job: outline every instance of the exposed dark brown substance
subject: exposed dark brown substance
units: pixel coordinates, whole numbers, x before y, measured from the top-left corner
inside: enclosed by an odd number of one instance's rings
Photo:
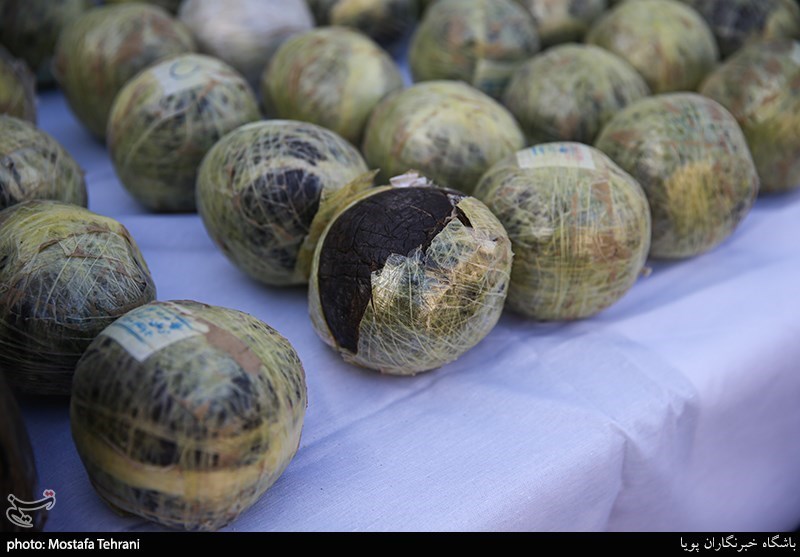
[[[448,190],[428,188],[401,188],[390,190],[368,197],[343,213],[333,224],[326,237],[320,253],[318,279],[323,312],[330,331],[339,346],[354,353],[358,351],[359,325],[371,298],[371,274],[382,269],[390,254],[407,255],[419,247],[423,252],[453,218],[458,218],[469,227],[469,221],[455,206],[464,196]]]

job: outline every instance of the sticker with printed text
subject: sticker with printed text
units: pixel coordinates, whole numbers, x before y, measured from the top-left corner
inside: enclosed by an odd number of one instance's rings
[[[591,148],[585,145],[577,143],[553,143],[533,146],[516,154],[517,163],[520,168],[570,167],[582,168],[592,170],[596,169]]]
[[[174,308],[169,305],[160,304],[142,307],[127,315],[120,318],[104,330],[101,334],[113,338],[122,346],[136,359],[141,362],[157,351],[174,343],[195,336],[209,332],[208,326],[198,321],[183,309]]]

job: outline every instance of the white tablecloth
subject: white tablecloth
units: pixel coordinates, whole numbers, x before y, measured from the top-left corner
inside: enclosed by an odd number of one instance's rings
[[[149,215],[121,188],[103,147],[79,127],[56,92],[42,96],[39,123],[65,145],[87,171],[91,210],[117,218],[130,229],[152,270],[160,299],[191,299],[247,311],[274,326],[294,344],[305,366],[310,400],[299,451],[285,473],[260,501],[228,529],[237,530],[296,531],[473,530],[783,530],[800,524],[800,194],[762,199],[733,237],[714,252],[686,262],[656,265],[618,304],[593,319],[569,324],[536,324],[507,313],[489,337],[453,365],[411,378],[390,377],[348,366],[316,337],[308,319],[305,289],[269,289],[246,278],[214,247],[197,215]],[[154,528],[143,520],[116,516],[93,491],[71,440],[67,402],[25,398],[22,404],[37,458],[41,487],[55,489],[58,499],[46,527],[50,530],[137,530]]]

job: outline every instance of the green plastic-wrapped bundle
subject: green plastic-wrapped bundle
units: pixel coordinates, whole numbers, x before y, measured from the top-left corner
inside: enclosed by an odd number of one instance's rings
[[[587,31],[595,20],[602,15],[606,8],[607,0],[515,0],[520,4],[528,9],[535,21],[543,46],[548,46],[568,42],[576,42],[582,40]]]
[[[499,219],[508,233],[515,251],[507,304],[510,309],[537,320],[569,320],[589,317],[611,306],[629,290],[643,270],[650,244],[650,214],[646,196],[637,182],[600,151],[580,143],[561,142],[541,144],[521,151],[494,165],[484,176],[474,194],[485,203]]]
[[[707,24],[695,10],[674,0],[631,0],[622,3],[611,10],[594,25],[586,37],[587,42],[611,51],[629,62],[644,78],[654,93],[660,93],[695,89],[706,75],[713,69],[719,57],[716,41]]]
[[[380,180],[386,183],[391,176],[402,174],[412,169],[420,171],[441,186],[469,193],[486,170],[497,161],[523,147],[524,136],[512,115],[492,98],[464,83],[449,81],[432,81],[415,85],[403,91],[394,93],[382,101],[374,110],[367,126],[362,150],[369,165],[381,169]]]
[[[511,244],[501,224],[480,201],[451,190],[432,187],[417,175],[401,176],[402,187],[379,187],[364,192],[341,211],[326,229],[317,245],[310,279],[309,306],[313,326],[323,340],[338,351],[347,362],[389,374],[410,375],[436,368],[456,359],[478,343],[492,330],[500,316],[506,297],[512,261]]]
[[[225,134],[246,123],[260,119],[256,97],[243,76],[222,61],[202,55],[186,54],[161,62],[140,73],[123,88],[115,100],[109,122],[107,137],[112,162],[123,185],[141,203],[155,211],[195,211],[195,182],[198,168],[208,150]]]
[[[420,8],[418,0],[307,0],[318,25],[323,26],[342,26],[354,28],[382,44],[389,43],[402,37],[413,27],[417,20]]]
[[[24,392],[39,394],[69,395],[75,364],[96,335],[123,313],[155,299],[155,286],[140,251],[124,226],[112,219],[98,215],[78,206],[51,201],[34,200],[15,205],[0,212],[0,317],[0,369],[11,383]]]
[[[194,50],[194,42],[188,30],[161,8],[142,4],[124,4],[117,6],[104,6],[92,9],[74,21],[64,30],[57,45],[54,66],[55,76],[63,90],[73,112],[92,134],[100,138],[104,138],[111,107],[117,94],[127,82],[142,70],[163,59]]]
[[[672,93],[646,98],[631,105],[616,115],[601,132],[596,145],[639,182],[647,194],[652,216],[651,257],[673,259],[688,258],[712,249],[729,237],[748,213],[757,195],[759,182],[754,163],[742,131],[733,116],[717,102],[694,93]]]
[[[532,58],[515,72],[503,98],[504,103],[520,123],[530,144],[564,140],[592,143],[604,124],[621,109],[633,102],[649,95],[649,88],[639,73],[624,60],[606,50],[590,45],[569,44],[554,47]]]
[[[136,2],[154,4],[174,14],[177,12],[183,0],[105,0],[105,4],[118,4]]]
[[[523,62],[539,50],[539,38],[533,20],[526,11],[511,0],[441,0],[428,10],[413,37],[409,53],[409,65],[415,81],[425,81],[441,79],[462,80],[495,98],[502,94],[514,70]]]
[[[368,170],[358,150],[333,132],[313,124],[280,120],[271,120],[245,125],[228,134],[213,147],[203,161],[197,181],[198,210],[211,237],[234,264],[255,279],[270,285],[305,284],[308,280],[313,252],[320,234],[335,211],[361,189],[372,184],[367,180],[352,182]]]
[[[696,9],[708,23],[716,38],[723,58],[729,56],[747,43],[764,39],[800,38],[800,5],[794,0],[681,0]]]
[[[0,532],[22,532],[41,531],[47,519],[47,511],[54,506],[55,501],[43,503],[43,508],[32,511],[25,504],[43,499],[43,493],[37,491],[37,473],[34,455],[24,421],[10,388],[0,373],[0,492],[4,495],[3,506],[6,511],[0,522]]]
[[[36,76],[40,85],[52,85],[51,63],[59,36],[63,29],[95,4],[95,0],[3,0],[0,4],[0,42],[15,56],[24,60]]]
[[[800,43],[789,39],[775,39],[746,46],[727,60],[703,83],[701,93],[717,101],[728,109],[741,125],[755,162],[761,182],[761,192],[783,192],[800,187]]]
[[[105,328],[88,348],[76,368],[70,414],[73,440],[95,490],[113,508],[173,528],[192,530],[215,530],[229,523],[254,504],[283,473],[298,449],[307,403],[307,392],[304,369],[291,343],[266,324],[244,312],[188,301],[152,302],[130,312]]]
[[[202,52],[223,60],[242,74],[253,87],[257,86],[264,70],[280,45],[292,36],[308,31],[313,27],[313,18],[304,0],[183,0],[179,12],[179,17],[192,31]]]
[[[36,123],[36,101],[35,78],[23,61],[15,59],[0,45],[0,114],[5,114]]]
[[[87,191],[83,172],[76,162],[53,137],[28,122],[9,116],[0,116],[0,209],[28,200],[37,199],[50,199],[87,207]]]
[[[359,143],[368,118],[377,103],[390,93],[403,87],[403,79],[399,69],[388,53],[362,34],[340,27],[317,29],[290,39],[281,46],[262,77],[261,90],[267,111],[277,117],[311,122],[331,129],[352,143]]]

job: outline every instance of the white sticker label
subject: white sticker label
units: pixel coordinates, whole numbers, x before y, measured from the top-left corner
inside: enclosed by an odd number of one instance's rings
[[[152,68],[152,74],[161,86],[164,95],[170,95],[181,91],[203,86],[207,83],[206,74],[202,70],[198,62],[191,59],[180,59],[175,61],[160,64]]]
[[[516,154],[518,167],[523,168],[566,167],[574,167],[595,170],[596,166],[593,160],[591,147],[577,143],[550,143],[531,147]]]
[[[155,352],[180,340],[207,333],[209,329],[206,325],[197,321],[185,310],[167,305],[162,304],[145,306],[134,311],[132,315],[127,315],[118,319],[100,334],[113,338],[131,354],[137,361],[142,362]]]

